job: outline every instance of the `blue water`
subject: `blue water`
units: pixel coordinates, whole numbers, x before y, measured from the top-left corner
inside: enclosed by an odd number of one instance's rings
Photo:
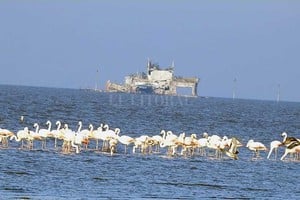
[[[104,152],[89,150],[83,150],[78,154],[64,154],[53,148],[53,141],[49,139],[46,150],[42,150],[39,143],[35,144],[36,148],[32,150],[20,149],[20,144],[11,140],[9,148],[0,148],[0,197],[4,199],[158,199],[197,199],[204,198],[231,199],[250,199],[254,198],[269,199],[279,199],[283,198],[300,199],[299,180],[299,162],[293,161],[267,160],[265,151],[261,153],[261,159],[252,160],[252,153],[245,147],[240,147],[239,160],[231,160],[225,156],[221,159],[197,155],[188,157],[178,156],[169,157],[164,152],[152,154],[132,154],[130,146],[128,154],[124,154],[124,147],[118,144],[117,153],[112,156]],[[245,145],[250,138],[261,142],[268,146],[272,140],[282,140],[280,134],[285,130],[289,135],[300,137],[300,103],[245,100],[236,100],[216,98],[194,98],[102,93],[82,90],[40,88],[34,87],[24,87],[0,85],[0,127],[16,132],[26,126],[33,130],[33,123],[38,122],[42,128],[46,128],[45,122],[50,119],[53,124],[58,120],[68,124],[71,129],[76,130],[79,119],[83,121],[84,128],[88,128],[90,122],[96,127],[103,123],[107,123],[112,127],[119,127],[122,134],[137,137],[144,134],[151,135],[159,134],[162,129],[171,130],[177,134],[184,131],[188,135],[195,132],[200,139],[203,132],[220,135],[235,136]],[[25,116],[25,120],[22,124],[19,119],[21,115]],[[284,149],[279,149],[279,157],[283,154]]]

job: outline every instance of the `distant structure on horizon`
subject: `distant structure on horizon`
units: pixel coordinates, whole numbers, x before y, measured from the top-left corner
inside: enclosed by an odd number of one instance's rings
[[[130,75],[125,77],[125,82],[123,85],[112,82],[108,80],[106,86],[106,92],[115,92],[138,93],[154,94],[167,95],[177,95],[177,88],[191,88],[191,96],[197,96],[197,88],[199,80],[198,78],[186,78],[174,76],[174,63],[173,61],[172,66],[165,69],[161,69],[159,65],[155,64],[148,60],[147,65],[147,72],[139,73]]]

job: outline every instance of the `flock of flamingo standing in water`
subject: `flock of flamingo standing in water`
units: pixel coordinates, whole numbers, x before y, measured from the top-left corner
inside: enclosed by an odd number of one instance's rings
[[[74,131],[69,128],[67,123],[62,127],[60,120],[56,122],[57,129],[51,129],[52,125],[50,121],[46,121],[48,129],[40,129],[38,123],[33,124],[35,131],[31,130],[27,127],[14,133],[7,129],[0,128],[0,147],[7,148],[10,142],[14,140],[21,143],[21,149],[34,149],[34,141],[40,141],[42,150],[47,148],[47,140],[54,140],[54,149],[58,149],[64,153],[69,153],[73,152],[78,153],[87,149],[91,149],[92,143],[91,141],[95,141],[93,149],[97,151],[109,152],[112,156],[117,150],[117,145],[121,144],[125,146],[124,153],[127,154],[127,146],[132,145],[132,153],[142,153],[144,154],[159,153],[163,147],[168,156],[173,156],[177,155],[188,156],[195,156],[193,155],[207,156],[211,151],[215,152],[211,156],[217,158],[221,158],[225,155],[233,159],[238,159],[238,149],[244,145],[235,137],[229,138],[226,136],[221,137],[217,135],[209,135],[203,132],[203,137],[197,139],[197,134],[192,134],[188,136],[184,133],[177,135],[170,131],[161,130],[160,134],[151,136],[147,135],[142,135],[138,137],[132,137],[120,134],[120,129],[118,128],[111,130],[107,124],[101,124],[96,130],[91,123],[88,129],[82,129],[82,122],[78,121],[78,130]],[[286,132],[283,132],[281,136],[284,137],[282,141],[275,140],[270,143],[270,148],[267,157],[269,160],[273,151],[276,160],[277,158],[277,151],[279,147],[284,147],[285,151],[280,159],[284,160],[289,153],[292,159],[299,160],[300,148],[300,139],[293,137],[288,137]],[[247,141],[246,147],[253,152],[253,159],[260,158],[259,151],[268,151],[267,147],[263,143],[252,140]],[[99,149],[99,141],[102,141],[102,145]],[[25,120],[22,115],[21,120]]]

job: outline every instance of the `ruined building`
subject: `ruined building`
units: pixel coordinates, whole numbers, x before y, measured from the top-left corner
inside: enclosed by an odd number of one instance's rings
[[[177,95],[177,88],[191,88],[191,96],[197,96],[197,89],[199,78],[185,78],[174,76],[174,62],[171,67],[165,69],[161,69],[158,64],[154,64],[150,61],[148,61],[147,66],[147,73],[140,73],[131,75],[125,77],[125,83],[122,85],[114,83],[108,81],[106,85],[106,90],[109,92],[117,92],[140,93],[149,93],[165,95]]]

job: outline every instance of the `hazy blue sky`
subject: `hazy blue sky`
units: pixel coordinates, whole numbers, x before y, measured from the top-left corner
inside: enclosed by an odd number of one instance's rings
[[[276,100],[278,83],[281,87],[281,96],[283,100],[300,101],[300,1],[277,0],[227,1],[202,0],[186,1],[147,1],[135,0],[115,1],[111,0],[107,1],[95,0],[27,1],[1,0],[0,5],[0,69],[1,75],[0,84],[10,84],[40,86],[72,88],[95,87],[97,69],[99,69],[99,84],[103,89],[107,80],[123,83],[125,76],[132,73],[145,71],[147,57],[157,62],[163,67],[168,66],[175,60],[175,75],[197,77],[201,79],[198,91],[200,96],[231,97],[233,88],[233,79],[237,78],[237,97],[241,98],[264,99]]]

